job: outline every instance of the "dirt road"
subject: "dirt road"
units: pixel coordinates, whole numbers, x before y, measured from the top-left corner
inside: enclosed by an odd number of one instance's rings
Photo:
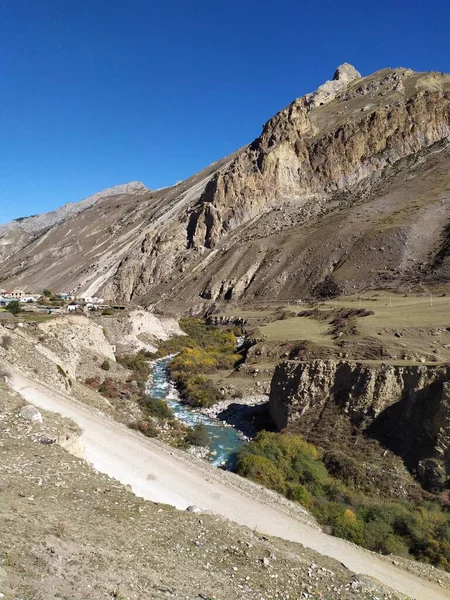
[[[450,591],[411,574],[379,558],[374,554],[334,537],[328,536],[302,519],[298,519],[287,513],[280,499],[280,510],[276,505],[273,494],[267,493],[267,502],[261,497],[265,493],[249,482],[242,485],[239,477],[226,473],[200,461],[195,461],[184,453],[166,447],[156,441],[150,440],[99,414],[70,397],[14,373],[10,382],[13,388],[28,401],[42,408],[56,412],[73,420],[82,428],[86,459],[98,470],[115,478],[124,484],[129,484],[136,494],[152,501],[170,504],[180,509],[195,505],[221,515],[235,522],[269,535],[300,543],[321,553],[338,560],[354,572],[367,574],[399,592],[417,600],[450,600]]]

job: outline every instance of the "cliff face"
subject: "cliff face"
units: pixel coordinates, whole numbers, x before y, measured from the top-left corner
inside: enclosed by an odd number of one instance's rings
[[[277,366],[272,382],[270,396],[270,409],[272,417],[280,430],[286,428],[300,432],[324,447],[338,444],[340,433],[344,427],[353,434],[362,433],[364,437],[377,440],[385,447],[402,457],[408,469],[416,474],[424,486],[434,490],[448,487],[450,468],[450,367],[367,365],[357,363],[315,360],[307,363],[287,361]],[[359,447],[358,452],[362,458],[365,449]]]
[[[190,227],[190,243],[194,246],[214,247],[224,234],[285,199],[296,200],[301,204],[310,197],[329,193],[352,186],[382,170],[386,166],[435,143],[450,134],[450,77],[430,74],[427,79],[409,70],[399,69],[391,71],[383,71],[363,80],[356,71],[341,85],[324,94],[320,89],[315,93],[298,99],[271,119],[264,127],[261,135],[246,150],[239,154],[227,170],[217,174],[210,182],[191,216]]]

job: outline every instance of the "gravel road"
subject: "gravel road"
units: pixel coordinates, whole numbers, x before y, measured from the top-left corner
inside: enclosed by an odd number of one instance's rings
[[[238,477],[215,468],[180,451],[167,447],[155,440],[150,440],[67,396],[41,384],[32,381],[15,372],[11,377],[10,384],[27,401],[47,410],[56,412],[71,419],[81,427],[86,459],[98,470],[130,486],[136,494],[154,502],[168,503],[182,510],[192,504],[221,515],[233,521],[262,533],[300,543],[324,555],[337,559],[353,572],[367,574],[397,591],[417,600],[450,600],[450,590],[446,589],[403,570],[367,551],[340,539],[326,535],[312,523],[302,510],[276,495]]]

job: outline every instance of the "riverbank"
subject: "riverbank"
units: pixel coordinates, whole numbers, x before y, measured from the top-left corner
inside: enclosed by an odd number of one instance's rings
[[[196,410],[212,419],[218,419],[229,427],[233,427],[242,433],[247,441],[251,439],[256,435],[258,428],[256,422],[259,417],[264,417],[266,412],[268,417],[268,395],[263,394],[261,395],[248,396],[241,398],[236,398],[224,400],[217,403],[211,407],[196,409]]]
[[[244,445],[248,439],[241,430],[213,416],[210,416],[199,409],[195,409],[182,400],[174,384],[169,378],[167,367],[173,356],[169,356],[153,362],[153,367],[147,387],[147,393],[151,396],[166,401],[173,412],[175,418],[190,427],[194,427],[200,424],[204,426],[211,440],[208,454],[200,449],[190,451],[196,456],[205,458],[215,466],[230,466],[234,463],[234,459],[237,452]]]

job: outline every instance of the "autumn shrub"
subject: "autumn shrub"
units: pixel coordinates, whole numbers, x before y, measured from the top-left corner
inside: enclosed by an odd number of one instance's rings
[[[230,370],[243,357],[236,352],[236,338],[233,331],[208,324],[202,319],[187,318],[180,320],[180,325],[187,335],[175,337],[162,343],[156,355],[160,357],[170,354],[177,353],[168,366],[169,373],[182,396],[187,402],[194,406],[210,406],[221,398],[220,392],[212,381],[205,376],[221,370]]]
[[[120,394],[118,383],[111,378],[107,376],[104,381],[100,384],[97,391],[107,398],[111,399],[118,398]]]
[[[142,419],[144,420],[139,420],[131,422],[128,426],[131,429],[138,431],[148,437],[152,438],[156,438],[158,435],[157,429],[151,421],[147,419]]]
[[[354,459],[346,458],[339,453],[322,455],[315,447],[296,435],[260,432],[253,441],[239,451],[236,468],[238,473],[282,494],[308,508],[322,525],[331,533],[380,553],[414,557],[450,571],[450,515],[447,508],[438,502],[386,501],[364,494],[358,489],[362,475]],[[336,478],[342,476],[342,480]]]
[[[85,379],[85,384],[91,388],[94,389],[98,389],[98,388],[100,384],[101,383],[99,378],[97,377],[92,376]]]

